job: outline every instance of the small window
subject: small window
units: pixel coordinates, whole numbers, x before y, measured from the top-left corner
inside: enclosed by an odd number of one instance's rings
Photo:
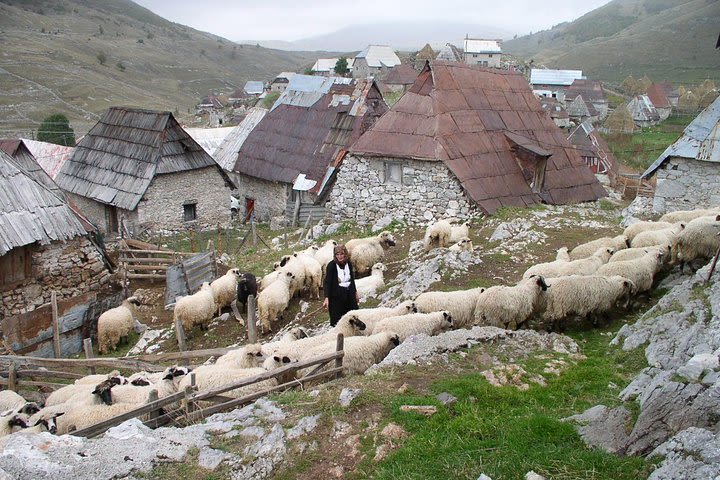
[[[493,57],[493,54],[488,54],[488,57],[491,58]]]
[[[402,184],[402,164],[390,162],[385,162],[385,183]]]
[[[183,205],[183,221],[188,222],[193,221],[197,219],[196,207],[197,203],[187,203]]]

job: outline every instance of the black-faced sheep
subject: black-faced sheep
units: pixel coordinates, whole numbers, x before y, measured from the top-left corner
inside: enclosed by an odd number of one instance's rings
[[[467,328],[473,326],[475,306],[480,295],[485,289],[483,288],[474,288],[474,289],[440,292],[425,292],[418,296],[414,301],[416,307],[418,312],[425,313],[444,311],[449,311],[452,316],[454,328]]]
[[[77,408],[64,413],[64,415],[57,417],[57,434],[62,435],[71,433],[75,431],[84,429],[91,426],[141,407],[141,404],[118,403],[119,404],[108,405],[102,404],[86,406],[82,408]]]
[[[542,276],[533,275],[528,278],[524,279],[514,286],[492,286],[479,295],[475,309],[475,317],[474,324],[481,326],[493,326],[514,329],[518,328],[531,318],[542,313],[545,308],[545,293],[548,287]]]
[[[367,275],[374,264],[383,261],[385,251],[396,244],[394,236],[388,231],[383,231],[377,236],[351,240],[346,243],[346,247],[355,270],[355,275],[358,277]]]
[[[4,412],[4,411],[17,408],[23,406],[27,401],[21,396],[15,392],[11,390],[2,390],[0,393],[0,412]]]
[[[604,247],[597,250],[592,256],[578,260],[568,261],[558,260],[551,262],[543,263],[532,266],[523,274],[523,278],[528,278],[534,275],[539,275],[545,277],[556,277],[574,275],[591,275],[602,265],[608,262],[611,256],[614,252],[612,248]]]
[[[195,325],[199,325],[201,330],[207,329],[205,323],[211,320],[216,310],[213,291],[209,283],[205,281],[198,292],[181,298],[176,302],[174,309],[174,319],[181,321],[186,334],[190,332]]]
[[[104,354],[111,350],[115,350],[120,342],[121,338],[127,338],[134,326],[134,306],[140,304],[136,297],[131,297],[124,300],[120,306],[113,308],[102,313],[98,319],[98,335],[99,353]]]
[[[345,324],[351,320],[360,321],[365,327],[360,334],[367,336],[371,335],[375,325],[379,321],[385,318],[413,313],[417,313],[418,309],[413,301],[408,300],[401,303],[395,307],[385,307],[367,308],[356,310],[352,310],[347,313],[339,320],[338,325]]]
[[[628,238],[624,235],[619,235],[615,237],[604,237],[581,244],[576,247],[569,252],[570,260],[579,260],[593,255],[598,249],[606,247],[612,248],[615,251],[621,250],[629,247],[629,243]]]
[[[434,248],[444,248],[449,246],[452,233],[452,225],[446,220],[440,220],[427,227],[424,238],[424,245],[425,251],[429,251]]]
[[[23,414],[19,414],[13,411],[8,411],[0,415],[0,437],[3,437],[12,433],[28,427],[28,416]]]
[[[693,270],[692,262],[697,259],[710,259],[715,255],[720,247],[720,222],[712,220],[695,223],[690,222],[685,229],[678,234],[674,241],[672,249],[672,257],[673,263],[680,264],[680,268],[681,274],[684,270],[684,266],[687,265]]]
[[[397,334],[401,342],[405,341],[409,336],[424,334],[430,336],[436,335],[453,327],[453,319],[451,314],[447,311],[440,311],[442,312],[419,313],[387,318],[376,323],[373,332],[375,334],[382,332],[393,332]]]
[[[271,323],[279,317],[289,304],[291,297],[290,285],[295,279],[295,275],[288,271],[259,294],[258,299],[258,313],[261,326],[262,332],[266,333],[271,331]]]
[[[362,299],[375,294],[377,290],[381,289],[385,286],[384,277],[384,273],[387,269],[383,263],[377,263],[372,267],[370,276],[356,280],[355,283],[358,295]]]
[[[288,273],[292,273],[293,277],[288,286],[291,298],[300,295],[305,287],[306,283],[306,269],[303,263],[304,262],[296,261],[292,255],[285,255],[277,262],[274,265],[275,270],[281,272]],[[282,274],[277,278],[282,278],[283,273]]]
[[[456,244],[450,246],[448,250],[456,252],[467,251],[473,251],[473,243],[469,237],[463,237],[458,240]]]
[[[248,344],[240,348],[232,350],[216,359],[215,365],[224,365],[233,368],[254,368],[259,366],[263,361],[263,352],[260,344]]]
[[[599,268],[596,273],[598,275],[609,276],[618,275],[629,279],[635,284],[638,293],[644,292],[650,290],[653,284],[655,274],[660,270],[663,264],[663,254],[657,250],[651,250],[642,257],[632,260],[609,263]]]

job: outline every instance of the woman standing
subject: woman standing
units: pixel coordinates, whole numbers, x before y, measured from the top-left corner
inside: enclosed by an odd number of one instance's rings
[[[346,247],[342,244],[334,247],[334,259],[328,263],[325,272],[326,272],[324,284],[324,297],[323,308],[329,310],[330,320],[330,324],[334,327],[342,316],[349,311],[358,309],[358,296],[356,288],[353,268],[351,263],[348,258],[348,253]]]

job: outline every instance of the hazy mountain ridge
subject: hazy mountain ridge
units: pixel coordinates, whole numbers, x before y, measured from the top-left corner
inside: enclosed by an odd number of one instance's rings
[[[0,56],[0,137],[26,136],[51,112],[65,112],[78,132],[84,133],[104,110],[111,105],[127,105],[175,111],[182,117],[190,115],[193,106],[208,92],[229,92],[242,87],[247,80],[270,80],[281,71],[300,71],[310,66],[322,52],[290,52],[236,44],[220,37],[171,22],[128,0],[65,0],[61,2],[0,0],[0,42],[3,46]]]
[[[615,0],[571,22],[563,23],[547,30],[506,42],[504,51],[534,60],[535,64],[543,64],[551,68],[581,69],[588,75],[602,80],[619,81],[628,75],[641,76],[646,74],[656,80],[666,79],[677,82],[696,82],[708,77],[718,79],[720,75],[720,51],[715,49],[720,21],[720,3],[716,0]]]

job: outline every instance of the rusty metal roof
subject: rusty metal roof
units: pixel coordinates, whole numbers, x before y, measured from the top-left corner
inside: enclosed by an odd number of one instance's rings
[[[345,149],[372,125],[375,119],[387,111],[387,107],[375,83],[367,80],[359,80],[351,85],[332,83],[327,92],[317,95],[317,100],[311,105],[279,103],[260,121],[240,147],[233,170],[245,175],[269,181],[293,183],[299,174],[304,174],[308,179],[319,182],[324,178],[327,168],[341,150]],[[286,90],[289,99],[294,92]],[[291,84],[300,76],[294,76]],[[313,92],[300,92],[307,95]]]
[[[419,74],[410,64],[402,64],[391,69],[385,81],[386,84],[391,85],[412,85]]]
[[[663,86],[659,84],[653,83],[648,89],[646,93],[653,105],[657,108],[671,108],[667,95]]]
[[[409,91],[350,148],[354,154],[445,162],[471,198],[486,212],[490,214],[502,206],[522,206],[542,202],[561,204],[595,200],[606,195],[605,191],[562,132],[544,112],[523,76],[519,73],[449,62],[436,61],[426,65]],[[553,152],[547,162],[544,187],[540,193],[534,193],[525,178],[521,164],[508,137],[508,133],[526,138],[540,149]]]
[[[595,80],[581,79],[575,79],[571,85],[565,90],[565,97],[566,101],[570,101],[578,95],[582,95],[585,101],[597,102],[602,101],[607,101],[607,97],[601,83]]]

